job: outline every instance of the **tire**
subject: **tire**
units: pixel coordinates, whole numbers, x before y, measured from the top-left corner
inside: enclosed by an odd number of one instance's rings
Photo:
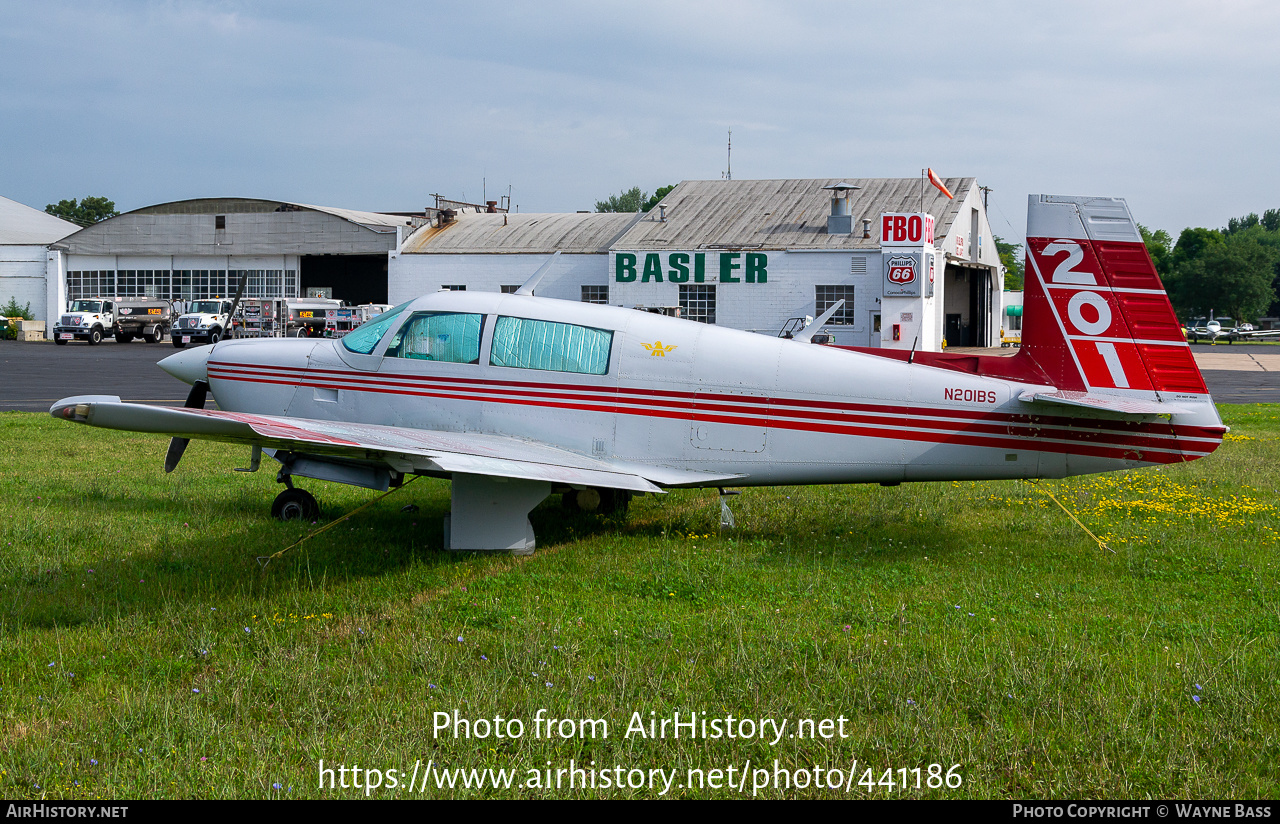
[[[216,344],[220,341],[222,336],[219,328],[215,327],[210,330],[209,339],[209,344],[212,345]]]
[[[65,345],[68,341],[55,336],[54,340],[55,344],[60,346]]]
[[[184,348],[186,344],[182,342],[181,337],[173,337],[173,346],[179,349]]]
[[[271,512],[273,517],[282,521],[298,520],[313,521],[319,517],[320,511],[319,505],[315,498],[305,490],[295,488],[285,490],[276,497],[272,505]]]
[[[603,516],[625,515],[629,507],[632,493],[626,490],[601,489],[601,502],[599,511]]]
[[[308,336],[308,331],[306,326],[301,326],[303,327],[299,327],[294,336],[298,338],[304,338]]]
[[[567,511],[607,516],[626,514],[631,496],[629,491],[600,488],[588,488],[583,490],[569,490],[562,495],[562,505]]]
[[[98,327],[94,327],[89,334],[88,341],[90,345],[96,345],[102,342],[103,336],[103,330]]]

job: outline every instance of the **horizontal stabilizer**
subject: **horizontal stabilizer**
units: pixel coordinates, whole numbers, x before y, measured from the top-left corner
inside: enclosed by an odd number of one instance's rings
[[[1189,413],[1193,409],[1178,404],[1139,399],[1122,398],[1075,391],[1058,391],[1054,392],[1023,392],[1018,399],[1028,403],[1037,403],[1098,410],[1134,416],[1144,416]]]

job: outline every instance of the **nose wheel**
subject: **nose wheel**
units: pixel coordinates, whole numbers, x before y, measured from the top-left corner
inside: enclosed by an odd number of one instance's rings
[[[317,501],[308,491],[297,488],[290,488],[280,493],[273,501],[271,515],[280,521],[301,520],[312,521],[317,519],[321,512]]]

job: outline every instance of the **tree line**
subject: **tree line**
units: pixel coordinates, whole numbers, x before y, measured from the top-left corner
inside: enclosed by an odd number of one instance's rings
[[[616,195],[612,195],[603,201],[597,201],[595,205],[595,211],[599,213],[610,212],[618,213],[627,212],[649,212],[669,193],[675,188],[674,184],[657,189],[651,197],[637,186]]]
[[[1280,209],[1268,209],[1260,216],[1256,213],[1229,220],[1227,226],[1221,229],[1185,228],[1175,242],[1164,230],[1153,231],[1139,225],[1144,242],[1177,312],[1184,317],[1208,316],[1211,310],[1215,316],[1229,316],[1237,322],[1255,320],[1261,316],[1276,316],[1280,311],[1277,295],[1280,288]]]
[[[48,204],[45,209],[47,213],[84,227],[88,226],[119,214],[116,210],[114,202],[104,197],[88,196],[79,201],[74,198],[61,200],[56,204]]]

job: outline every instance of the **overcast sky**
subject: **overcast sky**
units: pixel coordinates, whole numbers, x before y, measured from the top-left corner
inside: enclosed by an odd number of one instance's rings
[[[64,198],[105,195],[123,211],[172,200],[214,196],[260,197],[366,210],[420,210],[434,193],[474,201],[510,192],[521,212],[590,210],[598,199],[637,185],[647,192],[682,179],[717,179],[726,170],[726,133],[732,128],[734,178],[911,177],[928,165],[944,177],[973,176],[992,189],[990,215],[995,233],[1021,239],[1028,193],[1125,196],[1139,222],[1176,233],[1186,226],[1222,227],[1229,217],[1280,206],[1280,4],[1273,2],[992,2],[976,3],[752,2],[532,2],[398,3],[274,2],[39,2],[0,4],[0,194],[37,208]]]

